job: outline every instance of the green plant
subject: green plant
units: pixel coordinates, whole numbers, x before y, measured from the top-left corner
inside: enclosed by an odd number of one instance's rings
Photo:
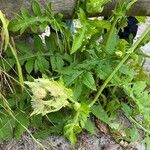
[[[9,122],[7,128],[16,128],[16,137],[18,137],[29,127],[36,127],[38,130],[33,136],[43,138],[53,133],[58,134],[64,134],[74,146],[77,141],[76,136],[84,129],[92,133],[96,133],[94,124],[91,120],[91,114],[104,122],[110,127],[112,131],[119,132],[121,126],[116,120],[119,111],[122,111],[132,124],[132,129],[123,129],[126,133],[125,137],[120,136],[119,139],[124,139],[128,141],[133,141],[138,133],[138,128],[142,129],[145,135],[144,143],[149,144],[150,134],[149,104],[150,96],[148,88],[150,84],[148,75],[144,71],[142,67],[145,56],[139,48],[150,41],[150,26],[146,29],[138,40],[133,44],[119,38],[118,34],[119,30],[124,28],[127,24],[126,13],[136,1],[130,1],[120,0],[114,11],[112,16],[107,20],[102,20],[97,18],[91,19],[87,17],[89,13],[101,12],[108,0],[99,1],[91,0],[86,1],[82,0],[79,4],[80,8],[76,11],[80,23],[80,27],[76,29],[74,36],[67,25],[63,22],[63,18],[61,14],[54,15],[49,4],[46,9],[42,9],[38,2],[34,1],[32,6],[33,14],[32,16],[25,8],[17,18],[11,21],[8,27],[9,31],[22,33],[32,31],[33,35],[33,41],[32,46],[25,43],[24,40],[15,41],[15,45],[7,44],[8,48],[3,53],[4,55],[0,63],[3,70],[10,75],[18,70],[19,77],[21,77],[19,83],[17,82],[18,78],[17,74],[13,75],[13,85],[15,92],[6,96],[7,102],[15,115],[18,109],[27,113],[31,113],[31,117],[24,121],[25,115],[18,118],[22,124],[25,124],[26,128],[15,126],[13,121],[11,127]],[[52,32],[49,36],[42,40],[39,36],[39,31],[43,31],[47,26],[51,26],[56,32]],[[25,89],[20,97],[18,84]],[[137,115],[142,115],[142,122],[138,123],[136,119]],[[22,83],[22,78],[29,87],[29,89],[25,88]],[[2,139],[6,139],[13,136],[9,132],[8,136],[4,135]],[[1,107],[3,115],[7,113]],[[17,97],[17,101],[14,102],[15,97]],[[16,46],[16,52],[13,51]],[[4,119],[1,119],[5,125]],[[23,76],[21,72],[24,72]]]

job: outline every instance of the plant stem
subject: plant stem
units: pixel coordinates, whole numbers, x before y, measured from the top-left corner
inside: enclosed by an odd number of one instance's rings
[[[44,53],[42,54],[35,54],[28,56],[24,56],[19,58],[19,61],[24,61],[25,60],[34,58],[40,56],[53,56],[53,54],[49,53]]]
[[[142,129],[142,130],[150,135],[150,131],[149,130],[145,128],[133,118],[130,116],[126,117],[132,122],[135,123],[138,128]]]
[[[18,73],[18,76],[21,87],[21,91],[23,92],[23,88],[22,88],[24,84],[23,74],[22,73],[22,69],[17,55],[16,50],[9,42],[9,46],[12,53],[16,61]]]
[[[129,50],[129,51],[125,56],[116,67],[114,70],[105,81],[102,86],[101,85],[94,99],[89,105],[89,107],[92,107],[98,99],[101,94],[107,85],[111,80],[120,68],[124,63],[136,49],[143,40],[148,33],[150,33],[150,27],[148,27],[143,33],[141,36]]]

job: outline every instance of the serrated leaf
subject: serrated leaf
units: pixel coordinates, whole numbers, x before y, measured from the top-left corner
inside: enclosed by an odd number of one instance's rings
[[[25,19],[29,18],[30,16],[28,10],[24,8],[22,8],[21,11],[21,16]]]
[[[134,84],[132,89],[134,93],[138,95],[138,94],[142,93],[145,89],[147,85],[146,86],[146,82],[142,81],[138,81],[140,82],[137,82]]]
[[[9,30],[15,32],[20,31],[20,34],[22,34],[25,30],[31,26],[36,24],[40,22],[41,23],[45,22],[49,22],[47,17],[43,16],[37,17],[31,16],[25,19],[20,17],[18,21],[17,19],[12,21],[9,26]]]
[[[45,41],[48,51],[52,54],[53,54],[55,50],[56,51],[58,48],[57,37],[56,33],[54,33],[52,32],[48,38],[46,35],[45,40]]]
[[[77,123],[77,125],[73,123],[68,123],[64,128],[64,133],[65,137],[67,137],[73,146],[74,145],[77,143],[77,139],[76,134],[80,133],[82,129],[80,127]]]
[[[150,99],[150,95],[146,89],[146,85],[145,81],[136,81],[138,82],[134,82],[130,85],[126,84],[127,85],[123,85],[123,88],[125,92],[130,99],[130,101],[132,101],[136,104],[135,107],[136,105],[136,110],[138,110],[142,115],[145,121],[148,121],[150,116],[150,111],[149,107]],[[126,115],[132,115],[127,113],[131,112],[131,109],[126,103],[127,106],[126,107],[128,106],[128,110],[127,108],[123,109],[123,111],[124,111]],[[130,112],[129,109],[129,107],[130,108]],[[132,109],[133,113],[135,110],[133,111]]]
[[[88,118],[84,128],[90,133],[92,134],[96,134],[96,127],[94,123],[95,122],[92,122],[90,118]]]
[[[38,56],[38,57],[35,61],[34,67],[35,71],[41,71],[39,72],[43,73],[49,69],[49,63],[44,57]]]
[[[95,20],[89,20],[88,23],[93,26],[97,28],[103,29],[104,28],[108,30],[110,29],[111,25],[112,24],[108,21],[104,20],[93,19]]]
[[[64,133],[65,137],[67,137],[73,146],[74,145],[75,145],[77,141],[76,135],[82,131],[82,128],[84,128],[87,121],[88,116],[89,118],[89,113],[90,111],[88,105],[84,104],[82,104],[78,109],[73,119],[69,120],[67,124],[65,125],[64,129]]]
[[[42,15],[41,7],[40,6],[38,2],[37,1],[33,1],[32,4],[32,9],[35,15]]]
[[[39,28],[41,32],[45,32],[46,28],[48,27],[48,23],[47,22],[43,22],[40,26],[39,24]]]
[[[107,114],[106,112],[101,105],[94,105],[91,109],[92,113],[99,119],[109,125],[111,124],[110,119]]]
[[[54,134],[56,134],[60,135],[62,132],[62,128],[59,124],[59,126],[55,126],[46,128],[47,129],[39,130],[37,131],[33,134],[35,138],[39,139],[43,139],[43,140]]]
[[[14,121],[11,116],[7,116],[7,113],[6,116],[2,116],[1,114],[0,125],[0,141],[6,140],[12,138],[13,138],[13,129],[15,125]]]
[[[117,30],[115,27],[114,29],[106,34],[104,39],[104,43],[106,52],[110,54],[114,54],[116,49],[117,44],[119,43]]]
[[[81,80],[77,80],[75,83],[73,90],[74,95],[74,99],[77,100],[80,98],[81,94],[83,89]]]
[[[144,138],[143,143],[146,144],[146,150],[149,150],[150,146],[150,137],[148,135]]]
[[[87,20],[87,17],[83,9],[81,8],[79,8],[79,10],[78,17],[81,23],[82,24],[86,24]]]
[[[25,128],[28,128],[29,124],[29,120],[28,115],[22,112],[20,112],[17,116],[16,114],[16,119],[20,122],[16,122],[15,127],[15,135],[16,139],[19,139],[21,136],[26,130]]]
[[[35,24],[34,24],[30,26],[32,32],[35,33],[37,32],[37,28]]]
[[[26,70],[28,73],[29,75],[31,73],[34,68],[34,60],[30,59],[32,60],[28,60],[25,65]]]
[[[71,85],[77,78],[78,80],[78,78],[83,72],[84,71],[74,70],[70,70],[69,73],[70,71],[69,75],[65,75],[64,77],[65,83],[67,86]]]
[[[34,36],[34,41],[35,51],[40,52],[42,52],[44,49],[42,39],[37,35]]]
[[[100,61],[95,69],[97,75],[100,79],[105,80],[111,73],[113,69],[112,63],[110,63],[110,60],[103,60],[101,61]]]
[[[89,88],[93,90],[96,90],[96,86],[94,78],[92,73],[91,72],[88,72],[84,73],[82,81],[83,83],[84,84]]]
[[[88,13],[99,13],[103,11],[103,6],[111,0],[87,0],[86,8],[87,8]]]
[[[134,71],[130,66],[126,65],[122,65],[120,69],[119,70],[121,73],[129,77],[131,81],[133,79],[134,75]]]
[[[32,55],[33,53],[33,51],[31,45],[27,44],[22,41],[17,41],[16,43],[16,47],[19,52],[18,54],[20,58],[20,59],[24,59],[24,57],[27,57],[28,55],[28,57]]]
[[[121,103],[122,107],[121,109],[122,109],[126,116],[131,116],[132,114],[132,110],[127,104],[123,103]]]
[[[58,71],[62,69],[64,65],[64,62],[61,56],[59,55],[55,55],[50,57],[51,65],[53,70],[57,70]]]
[[[80,28],[77,33],[75,35],[72,46],[71,50],[71,54],[75,53],[82,45],[83,41],[85,37],[86,30],[86,26],[85,24],[82,28],[81,26],[81,30]]]
[[[11,59],[6,59],[5,63],[4,61],[3,64],[4,65],[0,64],[0,66],[1,66],[5,65],[3,66],[5,67],[5,71],[9,72],[14,66],[16,63],[16,62],[13,58]]]
[[[39,128],[43,123],[42,120],[42,115],[37,115],[35,116],[31,116],[30,119],[31,123],[31,127]]]
[[[131,138],[131,142],[135,142],[139,140],[139,133],[137,128],[132,128],[129,130]]]
[[[56,70],[57,67],[56,64],[55,56],[51,56],[50,58],[51,66],[53,70]]]
[[[99,64],[100,61],[96,59],[89,59],[84,61],[80,64],[76,64],[78,65],[74,68],[77,68],[79,70],[90,70],[94,68],[95,68],[96,65]]]

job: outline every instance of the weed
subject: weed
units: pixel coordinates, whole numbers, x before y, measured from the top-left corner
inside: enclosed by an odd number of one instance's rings
[[[95,133],[95,125],[90,116],[93,115],[108,125],[112,131],[119,132],[121,125],[116,120],[118,110],[122,111],[132,124],[132,129],[123,129],[126,133],[126,137],[119,137],[119,139],[124,139],[128,141],[139,140],[134,138],[139,134],[137,129],[142,129],[145,135],[144,143],[149,144],[150,138],[150,107],[149,102],[150,98],[149,89],[149,77],[143,70],[142,65],[145,58],[140,47],[146,44],[150,41],[150,27],[148,27],[137,41],[133,43],[128,43],[125,39],[120,39],[118,33],[122,29],[127,25],[126,13],[136,1],[130,1],[120,0],[111,17],[107,20],[102,20],[98,18],[91,19],[87,17],[89,13],[101,12],[104,6],[109,0],[98,1],[92,0],[85,1],[83,0],[78,3],[77,15],[81,25],[73,35],[68,26],[64,23],[64,19],[61,14],[53,14],[50,4],[44,10],[37,1],[34,1],[32,7],[33,12],[32,15],[25,9],[13,20],[9,23],[0,12],[0,17],[3,25],[1,32],[4,45],[0,63],[2,71],[9,76],[15,90],[13,93],[9,92],[6,95],[6,90],[2,90],[5,96],[5,103],[13,113],[9,114],[12,119],[7,116],[6,106],[0,108],[1,112],[0,132],[5,127],[8,132],[0,134],[0,141],[14,137],[19,138],[29,128],[37,128],[37,131],[32,136],[44,138],[50,134],[62,134],[69,139],[74,146],[77,141],[77,134],[84,130]],[[32,46],[27,44],[23,41],[11,40],[10,42],[8,31],[22,34],[25,32],[33,32],[33,41]],[[39,37],[38,33],[44,31],[47,26],[51,26],[51,28],[57,32],[53,32],[43,40]],[[142,115],[142,122],[138,123],[136,119],[137,115]],[[19,92],[20,86],[22,87],[22,93]],[[12,129],[15,129],[15,135],[13,134]],[[30,117],[25,116],[31,113]],[[28,87],[24,87],[24,82]],[[4,100],[4,96],[0,99]],[[18,110],[20,113],[18,116]]]

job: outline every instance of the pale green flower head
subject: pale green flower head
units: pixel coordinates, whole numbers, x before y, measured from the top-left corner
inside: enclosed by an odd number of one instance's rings
[[[41,78],[40,79],[36,79],[32,82],[25,82],[31,89],[33,95],[31,100],[32,102],[32,106],[34,110],[31,115],[38,114],[46,115],[48,113],[54,112],[59,110],[64,107],[69,106],[70,100],[72,101],[73,94],[72,90],[65,87],[63,82],[61,81],[57,81]]]

